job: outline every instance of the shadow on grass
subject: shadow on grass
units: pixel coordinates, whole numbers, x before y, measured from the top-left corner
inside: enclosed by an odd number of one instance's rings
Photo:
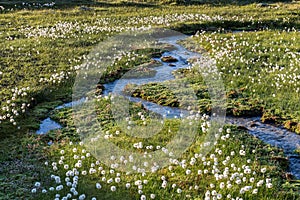
[[[266,7],[270,5],[268,4],[275,3],[292,3],[292,0],[160,0],[156,1],[152,0],[122,0],[124,1],[110,0],[112,1],[104,0],[100,1],[96,0],[22,0],[0,0],[0,5],[6,8],[21,9],[33,9],[31,10],[48,8],[57,9],[68,9],[73,8],[79,6],[107,7],[157,7],[161,5],[171,5],[175,4],[180,5],[199,5],[203,4],[215,6],[236,5],[246,5],[256,3],[261,7]]]
[[[2,6],[7,9],[11,9],[11,8],[16,10],[23,9],[37,10],[38,9],[45,9],[49,8],[54,9],[69,9],[80,6],[81,6],[84,11],[84,9],[89,10],[88,6],[89,7],[139,7],[143,8],[144,7],[156,7],[159,5],[151,3],[133,2],[127,2],[123,1],[119,2],[110,1],[110,2],[106,1],[88,0],[22,0],[3,0],[1,1],[0,2],[0,6]]]
[[[190,34],[194,34],[198,31],[232,31],[255,31],[267,29],[276,30],[280,30],[290,28],[300,29],[300,25],[298,21],[297,20],[288,22],[286,22],[282,20],[268,20],[258,21],[254,23],[251,21],[235,21],[225,20],[223,21],[208,22],[202,23],[197,23],[181,24],[171,27],[174,30],[190,35]]]
[[[233,5],[246,5],[250,4],[257,3],[262,7],[267,6],[272,3],[290,3],[293,1],[291,0],[175,0],[173,1],[179,4],[183,4],[198,5],[205,4],[218,6]]]

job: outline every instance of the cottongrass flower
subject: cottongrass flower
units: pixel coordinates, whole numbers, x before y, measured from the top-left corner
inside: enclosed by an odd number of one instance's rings
[[[257,183],[257,187],[261,187],[263,185],[264,181],[265,180],[259,180]]]
[[[186,171],[186,175],[190,175],[191,174],[191,170],[187,169]]]
[[[265,173],[266,172],[266,168],[262,168],[261,171],[261,173]]]
[[[256,189],[253,189],[252,194],[257,194],[258,193],[258,189],[254,188]]]
[[[115,192],[116,190],[116,186],[111,186],[111,188],[110,188],[112,192]]]
[[[167,186],[167,181],[164,180],[161,186],[161,187],[165,189]]]
[[[272,183],[268,183],[267,182],[266,187],[270,189],[271,188],[273,187]]]
[[[56,191],[59,191],[63,189],[63,185],[60,185],[56,187]]]
[[[40,187],[41,185],[41,183],[39,182],[37,182],[33,185],[36,187]]]
[[[85,194],[83,194],[79,196],[79,200],[84,200],[86,198]]]
[[[97,189],[101,189],[102,187],[100,183],[96,183],[96,187]]]

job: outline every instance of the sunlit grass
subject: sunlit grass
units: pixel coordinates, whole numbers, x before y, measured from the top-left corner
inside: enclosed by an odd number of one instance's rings
[[[80,65],[93,47],[110,36],[126,30],[146,29],[150,27],[169,27],[187,33],[194,33],[198,30],[215,30],[224,28],[241,30],[272,29],[257,33],[246,33],[236,34],[235,41],[238,45],[247,42],[254,46],[258,41],[264,49],[256,49],[263,51],[275,46],[283,50],[274,56],[268,52],[262,56],[274,64],[282,66],[295,58],[283,56],[286,49],[290,52],[299,52],[298,32],[287,32],[279,31],[278,35],[284,39],[269,37],[275,35],[277,30],[285,27],[299,29],[299,3],[275,3],[270,7],[257,7],[256,3],[244,6],[232,5],[217,6],[207,5],[176,6],[162,5],[152,7],[121,4],[114,6],[99,4],[86,5],[90,10],[81,9],[79,5],[67,5],[63,8],[54,7],[33,8],[31,4],[15,8],[14,3],[5,1],[0,16],[0,56],[0,94],[1,98],[0,123],[0,162],[0,198],[9,199],[25,198],[46,199],[62,198],[70,193],[78,193],[77,198],[84,193],[87,199],[94,197],[98,199],[144,199],[144,195],[148,198],[163,199],[204,199],[205,193],[215,194],[214,190],[224,198],[229,194],[247,199],[299,199],[294,192],[297,188],[281,179],[285,169],[278,167],[275,161],[268,158],[282,153],[231,127],[231,133],[228,139],[226,129],[222,133],[227,139],[220,141],[212,152],[220,162],[215,165],[214,156],[206,157],[210,165],[201,160],[203,156],[196,155],[202,142],[203,129],[199,128],[195,142],[180,159],[186,159],[187,166],[174,164],[155,173],[126,175],[120,172],[121,183],[117,183],[117,172],[110,173],[109,168],[85,151],[83,146],[79,145],[79,136],[71,119],[72,109],[63,109],[50,116],[65,126],[60,130],[52,131],[45,135],[38,136],[33,133],[38,129],[40,120],[45,118],[53,108],[71,99],[72,87],[76,73],[76,67]],[[278,78],[278,74],[290,74],[289,67],[278,72],[262,71],[261,77],[251,74],[252,78],[260,78],[262,84],[254,84],[245,91],[239,90],[245,82],[251,80],[242,76],[236,79],[231,76],[224,76],[226,83],[233,82],[227,89],[238,90],[231,94],[241,96],[242,103],[233,101],[239,106],[246,102],[265,106],[272,117],[276,115],[299,120],[297,86],[288,89],[290,85],[279,80],[282,87],[274,96],[267,81]],[[114,122],[104,108],[110,103],[100,100],[98,117],[102,120],[107,139],[123,148],[143,152],[151,151],[166,144],[176,131],[181,121],[177,119],[167,120],[160,134],[148,140],[129,137]],[[246,165],[257,172],[254,183],[250,182],[250,175],[241,185],[233,184],[232,188],[227,189],[227,182],[216,179],[212,170],[214,165],[222,172],[226,169],[222,162],[228,155],[235,166],[230,168],[230,176],[239,169],[243,171]],[[197,42],[214,54],[211,42],[216,42],[215,47],[232,46],[232,34],[212,34],[204,33],[195,37]],[[107,73],[105,82],[114,80],[120,76],[116,71],[129,69],[136,64],[149,63],[149,57],[142,58],[137,56],[139,62],[131,62],[126,69],[127,59],[122,60]],[[139,105],[134,105],[132,109],[137,124],[142,126],[135,131],[148,131],[143,121],[149,122],[146,111]],[[240,54],[231,54],[233,58],[221,58],[225,68],[224,73],[233,65],[247,67],[242,61],[234,60]],[[65,179],[67,170],[75,167],[80,159],[83,165],[78,168],[78,181]],[[252,193],[258,181],[272,178],[272,188],[267,188],[265,182],[256,195]],[[188,78],[194,83],[193,87],[201,93],[207,91],[195,81],[199,78],[194,75]],[[240,195],[240,189],[245,185],[252,186],[251,191]],[[76,182],[78,187],[70,192],[69,184]],[[259,57],[254,68],[259,68],[262,63]],[[247,52],[249,48],[239,49],[235,53]],[[246,156],[239,156],[239,150],[245,150]],[[204,110],[209,111],[209,102],[205,102]],[[256,58],[258,52],[253,52],[248,56]],[[61,183],[55,183],[57,175],[61,178]],[[260,101],[245,101],[250,97]],[[193,157],[197,160],[193,164],[189,164]],[[295,68],[299,69],[299,62],[295,62]],[[121,123],[126,128],[128,120]],[[231,156],[231,151],[235,151],[237,156]],[[138,112],[142,112],[145,118],[141,118]],[[262,168],[266,168],[265,174],[261,173]],[[126,188],[126,182],[130,183],[129,189]],[[42,165],[46,160],[49,165]],[[226,187],[220,186],[223,181]],[[202,170],[202,174],[198,174],[198,170]],[[100,173],[105,170],[105,176]],[[199,38],[210,39],[205,41]],[[204,174],[206,168],[209,172]],[[238,107],[237,112],[242,110]]]
[[[298,31],[294,29],[283,31],[271,31],[271,30],[252,32],[224,33],[201,33],[197,34],[191,39],[183,43],[188,46],[192,43],[192,49],[199,51],[204,49],[208,52],[205,55],[215,59],[227,91],[228,102],[227,109],[227,114],[238,116],[262,116],[263,121],[285,125],[285,127],[300,134],[299,123],[300,120],[298,110],[300,109],[299,98],[300,85],[299,84],[299,51],[300,47]],[[206,84],[203,80],[202,75],[197,66],[189,70],[180,70],[174,73],[180,79],[172,82],[184,81],[188,81],[196,94],[203,112],[209,112],[209,107],[207,108],[210,99]],[[148,84],[131,89],[134,95],[157,103],[163,105],[178,107],[180,101],[171,95],[169,91],[158,84]],[[165,99],[161,102],[156,96]],[[177,102],[177,104],[171,103],[169,102]]]

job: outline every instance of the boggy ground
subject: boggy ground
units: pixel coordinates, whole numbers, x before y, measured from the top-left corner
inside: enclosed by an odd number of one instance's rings
[[[52,158],[46,161],[47,170],[52,171],[46,178],[38,180],[42,185],[37,187],[37,198],[49,199],[57,193],[63,196],[68,194],[69,189],[64,182],[65,178],[73,176],[66,175],[70,169],[77,168],[79,180],[75,187],[79,196],[96,197],[102,199],[117,199],[121,198],[128,199],[140,199],[144,195],[149,198],[153,193],[157,199],[183,199],[187,198],[202,199],[206,196],[214,196],[218,195],[224,197],[228,195],[241,197],[249,199],[270,199],[270,196],[281,199],[298,199],[297,193],[292,191],[297,191],[297,185],[285,171],[288,165],[287,161],[282,151],[265,144],[242,130],[232,126],[227,126],[216,135],[215,145],[207,156],[201,154],[208,130],[209,123],[205,115],[197,119],[182,121],[178,119],[170,119],[165,121],[162,126],[159,119],[150,130],[149,124],[156,118],[138,103],[130,103],[130,116],[123,121],[117,123],[112,112],[110,98],[101,98],[95,103],[99,111],[98,119],[101,124],[102,130],[99,135],[124,150],[150,154],[155,151],[164,151],[164,147],[180,131],[189,131],[190,122],[199,123],[194,142],[185,152],[180,159],[176,159],[164,168],[151,173],[147,172],[143,175],[139,173],[130,174],[123,172],[116,176],[118,171],[101,163],[101,158],[96,158],[88,151],[88,147],[79,142],[80,137],[72,118],[73,112],[70,107],[53,112],[52,118],[64,125],[64,129],[53,131],[44,136],[46,140],[57,141],[49,148],[48,155]],[[129,134],[152,130],[158,128],[156,135],[150,138],[133,137]],[[78,114],[84,119],[91,115],[85,111]],[[50,185],[47,180],[50,174],[55,174]],[[58,185],[63,185],[62,189],[55,189]],[[138,189],[143,190],[143,194],[138,194]],[[118,160],[114,161],[121,164],[124,160]],[[47,193],[43,194],[41,189],[46,189]],[[93,125],[89,128],[97,131]],[[94,124],[92,120],[87,123]],[[121,181],[115,179],[119,177]],[[218,191],[215,195],[213,191]]]
[[[300,43],[298,42],[300,38],[297,30],[284,30],[280,31],[264,30],[264,31],[230,33],[202,33],[196,34],[193,38],[188,41],[183,42],[183,45],[190,46],[197,51],[201,51],[204,55],[216,61],[216,63],[226,89],[227,103],[227,115],[246,117],[253,116],[262,116],[262,121],[268,123],[273,123],[278,125],[282,125],[286,128],[300,134],[299,101],[299,53]],[[208,87],[203,79],[201,71],[201,66],[195,65],[193,69],[183,69],[173,72],[177,79],[165,85],[160,83],[155,84],[151,83],[137,87],[129,84],[125,90],[133,96],[155,102],[162,105],[187,108],[185,99],[178,99],[174,93],[184,93],[184,91],[174,91],[170,92],[168,88],[172,88],[171,85],[180,82],[188,82],[190,87],[193,89],[199,101],[196,103],[204,114],[211,111],[210,96]],[[196,63],[195,59],[190,61]]]
[[[11,1],[1,4],[0,24],[1,51],[0,66],[1,107],[0,142],[0,199],[53,199],[56,193],[61,197],[68,194],[65,177],[65,170],[59,162],[63,158],[59,155],[63,153],[66,160],[62,161],[73,169],[75,150],[79,156],[89,157],[85,161],[84,168],[78,169],[82,173],[98,163],[91,155],[90,158],[78,143],[78,136],[69,116],[63,123],[64,114],[57,118],[63,124],[71,123],[61,130],[53,131],[48,134],[40,136],[33,134],[38,129],[39,121],[45,118],[53,108],[62,103],[71,100],[72,87],[77,69],[94,45],[110,36],[122,31],[151,26],[172,28],[185,33],[195,33],[199,30],[215,31],[223,28],[238,30],[270,29],[265,32],[275,34],[276,30],[286,38],[283,34],[295,34],[280,43],[284,47],[293,41],[297,42],[297,33],[281,31],[286,28],[299,30],[299,3],[275,3],[265,7],[252,4],[244,6],[234,5],[214,6],[209,4],[184,6],[157,5],[153,6],[138,6],[130,4],[87,4],[93,9],[82,9],[72,1],[72,6],[58,7],[45,6],[37,8],[33,5],[22,5],[18,3],[17,10]],[[116,192],[111,192],[112,183],[103,182],[101,169],[92,175],[79,175],[78,190],[79,195],[85,194],[89,198],[98,196],[98,199],[117,199],[124,198],[133,199],[144,198],[133,185],[135,181],[144,179],[143,191],[149,200],[151,193],[155,194],[157,199],[172,198],[176,199],[193,198],[203,199],[204,195],[208,190],[215,195],[221,194],[223,198],[228,194],[246,199],[298,199],[296,184],[291,184],[285,175],[284,168],[278,163],[277,152],[282,157],[281,152],[266,145],[231,126],[231,132],[233,136],[221,141],[212,152],[218,155],[205,158],[211,161],[209,165],[202,160],[203,156],[196,155],[197,145],[192,146],[182,158],[190,159],[198,157],[199,163],[187,165],[190,171],[177,165],[170,169],[163,169],[156,173],[143,177],[139,175],[121,176],[123,185],[115,184],[117,188]],[[242,176],[236,174],[242,181],[227,183],[224,190],[221,179],[217,181],[211,172],[215,156],[221,161],[230,156],[232,160],[229,175],[233,175],[238,169],[245,170],[245,165],[250,166],[252,172],[257,170],[257,174],[253,174],[254,182],[247,177],[245,183]],[[125,58],[124,63],[112,68],[103,82],[111,81],[121,75],[118,70],[124,73],[125,66],[134,67],[134,62],[126,65]],[[115,143],[125,148],[136,148],[138,140],[134,141],[121,134],[119,138],[113,138]],[[161,138],[167,141],[170,136],[169,130],[165,129],[152,142],[152,148],[156,148]],[[64,187],[61,191],[59,187],[51,191],[55,181],[59,182],[57,177],[50,181],[51,173],[59,176]],[[215,39],[231,37],[231,33],[227,35],[217,33]],[[251,190],[240,194],[241,188],[252,185]],[[131,182],[132,187],[128,191],[124,186],[124,182]],[[260,179],[265,183],[260,182],[257,194],[252,194]],[[101,116],[109,116],[106,110],[99,110]],[[96,182],[101,183],[103,190],[96,189]],[[167,122],[176,128],[177,120]],[[114,125],[108,123],[107,128],[114,131]],[[281,109],[276,107],[279,115],[284,116]],[[166,176],[166,188],[162,187],[163,180]],[[204,36],[210,37],[210,34],[200,34],[200,38]],[[40,181],[42,185],[34,186],[36,181]],[[241,87],[227,88],[238,91]],[[291,103],[295,102],[297,96],[293,96]],[[292,52],[300,49],[295,45],[296,50],[290,47]],[[207,50],[212,49],[203,44],[199,41]],[[225,166],[220,166],[220,171],[225,170]],[[141,113],[145,109],[137,106]],[[241,155],[234,156],[231,151],[238,155],[242,149]],[[43,194],[41,188],[45,188],[47,192]],[[293,119],[300,115],[295,112]],[[227,135],[225,128],[221,134]],[[48,146],[50,140],[55,144]],[[48,167],[43,164],[48,160]],[[253,95],[248,91],[245,95]],[[146,56],[144,62],[149,62]],[[103,167],[108,174],[108,168]],[[171,173],[176,173],[175,179]],[[272,186],[270,182],[269,177],[272,178]],[[33,188],[38,188],[36,194]],[[204,174],[206,168],[209,172]],[[196,140],[200,144],[202,140]],[[254,150],[258,153],[250,153]],[[107,175],[108,180],[112,177]]]

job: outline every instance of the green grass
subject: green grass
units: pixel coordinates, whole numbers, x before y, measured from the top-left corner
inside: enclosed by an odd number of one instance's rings
[[[120,172],[121,183],[108,183],[101,181],[104,176],[107,180],[116,177],[116,172],[113,174],[101,175],[102,168],[108,173],[112,168],[106,167],[103,163],[97,164],[101,158],[87,157],[89,146],[83,146],[74,143],[70,144],[66,143],[53,145],[49,152],[51,158],[48,163],[48,169],[52,170],[51,162],[59,163],[62,158],[61,151],[64,150],[63,164],[57,164],[59,170],[51,172],[64,179],[67,170],[62,167],[67,164],[71,167],[77,163],[79,159],[74,159],[74,154],[80,157],[83,164],[79,171],[88,171],[96,168],[95,174],[79,175],[78,190],[79,194],[84,194],[89,198],[93,196],[102,199],[117,199],[121,196],[126,199],[140,199],[133,181],[140,180],[146,180],[149,182],[143,185],[143,192],[149,197],[150,194],[154,193],[158,199],[185,199],[186,195],[190,195],[193,199],[203,199],[205,191],[210,190],[210,184],[214,184],[218,192],[224,196],[229,193],[234,196],[240,196],[239,191],[241,187],[234,184],[233,188],[221,190],[218,185],[223,181],[216,181],[214,177],[214,173],[211,173],[213,163],[209,166],[203,164],[200,155],[195,164],[189,164],[191,158],[203,151],[201,146],[206,132],[199,130],[195,138],[195,143],[189,147],[179,160],[187,160],[187,167],[183,168],[178,165],[170,164],[172,171],[168,164],[165,168],[159,170],[155,173],[147,173],[143,176],[139,173],[125,174],[124,172]],[[219,164],[216,164],[218,170],[223,171],[227,165],[231,170],[229,174],[233,173],[239,168],[243,170],[245,165],[248,165],[252,170],[258,173],[246,175],[248,184],[251,177],[258,181],[267,177],[272,179],[273,189],[265,189],[265,186],[260,188],[258,195],[252,195],[249,191],[242,195],[243,198],[252,199],[298,199],[297,193],[290,192],[297,189],[296,185],[289,185],[288,188],[282,189],[281,186],[286,181],[281,177],[284,177],[287,164],[282,151],[265,144],[257,139],[234,127],[225,127],[220,136],[223,136],[206,157],[206,162],[213,162],[213,155],[217,157]],[[158,144],[162,147],[168,143],[178,132],[178,126],[182,121],[171,119],[165,122],[162,129],[156,135],[150,139],[145,139],[130,137],[126,134],[127,131],[122,122],[116,123],[109,108],[110,100],[101,99],[96,103],[101,111],[98,116],[99,121],[103,127],[101,135],[111,135],[109,141],[121,148],[128,151],[148,152],[150,154],[154,151],[147,147],[153,146],[155,148]],[[66,110],[57,111],[55,119],[59,120],[66,128],[55,132],[55,136],[64,141],[64,138],[74,138],[74,136],[67,135],[71,133],[76,134],[71,116],[72,112],[71,108]],[[149,116],[145,110],[138,104],[132,104],[130,107],[132,111],[131,117],[134,124],[138,124],[142,121],[137,113],[140,112],[146,117],[146,121]],[[37,194],[37,198],[48,199],[57,192],[49,192],[46,194]],[[165,176],[168,182],[166,190],[161,188],[162,181],[160,176]],[[230,161],[226,165],[221,164],[233,150],[237,155],[231,155]],[[55,185],[56,184],[43,184],[39,190]],[[104,186],[101,190],[94,188],[97,182]],[[144,147],[137,149],[133,146],[138,143],[142,143]],[[117,186],[117,191],[112,193],[109,186]],[[244,156],[240,156],[239,151],[243,149],[247,154]],[[125,183],[131,183],[131,189],[125,189]],[[59,194],[66,195],[68,190],[63,189]],[[266,166],[267,170],[265,174],[259,171]],[[191,174],[186,175],[186,169],[192,170]],[[183,193],[177,194],[177,188],[182,189]],[[203,174],[205,169],[209,170],[208,174]],[[257,187],[255,183],[250,183],[250,186]],[[202,170],[202,174],[197,175],[198,170]],[[236,169],[230,167],[233,163]],[[96,169],[100,166],[102,167],[100,171]],[[86,112],[81,114],[90,116]],[[175,188],[170,187],[174,184],[176,184]],[[82,149],[88,150],[83,153]],[[249,158],[252,162],[248,162]],[[172,173],[176,173],[175,177]],[[195,191],[195,186],[198,187]],[[119,133],[115,134],[117,130]]]
[[[237,116],[262,116],[262,120],[269,123],[274,123],[282,125],[295,132],[300,133],[300,116],[298,110],[300,110],[298,77],[299,71],[299,55],[300,45],[298,32],[294,30],[288,31],[269,31],[230,33],[207,33],[199,34],[191,40],[183,42],[187,47],[191,46],[197,51],[207,51],[206,55],[216,60],[219,72],[222,73],[222,77],[227,93],[227,114]],[[160,84],[147,84],[140,87],[132,88],[132,95],[155,102],[161,105],[165,105],[185,108],[186,99],[176,99],[176,95],[172,96],[169,90],[160,86]],[[210,98],[207,88],[199,69],[196,65],[192,70],[178,70],[175,74],[179,79],[174,81],[170,81],[170,84],[180,81],[188,81],[189,85],[194,91],[199,100],[197,104],[202,110],[202,112],[209,112],[211,108],[209,104]],[[184,91],[172,91],[178,93]],[[170,102],[178,102],[174,104]]]
[[[117,33],[123,28],[131,28],[144,26],[167,27],[186,33],[195,33],[199,30],[213,31],[222,29],[231,30],[266,30],[255,33],[246,33],[236,34],[237,44],[245,41],[254,43],[261,42],[261,48],[270,48],[272,40],[277,48],[289,48],[291,52],[299,52],[299,35],[294,32],[282,32],[285,27],[299,29],[299,2],[289,3],[273,2],[270,7],[259,7],[255,4],[242,5],[221,2],[217,7],[212,4],[171,6],[158,4],[118,3],[87,1],[74,2],[58,1],[53,8],[40,7],[36,8],[31,5],[20,5],[20,1],[1,1],[0,5],[6,9],[0,12],[0,88],[0,114],[2,118],[0,126],[0,199],[53,199],[54,192],[30,194],[35,181],[41,181],[44,188],[54,184],[49,175],[55,173],[63,177],[66,170],[62,168],[53,173],[50,168],[43,165],[46,160],[58,162],[60,149],[65,149],[66,163],[74,163],[72,150],[75,145],[69,145],[69,140],[79,141],[79,137],[70,118],[71,110],[65,109],[51,115],[50,111],[56,106],[71,99],[72,87],[76,75],[75,68],[82,63],[86,55],[100,42]],[[284,84],[276,94],[276,98],[270,98],[271,91],[267,84],[269,80],[276,76],[276,73],[270,74],[263,72],[269,79],[261,78],[262,85],[253,85],[245,90],[240,90],[248,79],[240,77],[230,85],[226,85],[228,93],[232,98],[231,106],[239,113],[247,108],[250,113],[255,107],[249,109],[249,104],[262,105],[266,119],[279,118],[280,123],[291,120],[299,123],[299,113],[291,112],[299,108],[298,96],[293,91],[289,91],[290,100],[286,94],[289,84]],[[280,177],[284,172],[284,167],[280,167],[277,162],[268,160],[272,149],[276,154],[279,150],[268,148],[264,151],[265,145],[232,127],[237,136],[219,144],[223,152],[238,151],[238,146],[244,144],[248,152],[256,148],[258,154],[249,154],[245,157],[234,158],[233,162],[239,165],[246,162],[248,158],[252,160],[251,166],[257,169],[267,166],[269,176],[273,178],[273,189],[267,190],[263,188],[256,197],[245,196],[245,199],[297,199],[296,193],[286,191],[298,190],[293,184],[281,185],[286,181]],[[167,169],[162,169],[156,174],[148,174],[144,178],[150,180],[143,191],[148,194],[155,193],[158,199],[168,198],[173,194],[172,199],[183,199],[187,195],[202,199],[209,182],[215,183],[212,174],[202,177],[191,175],[187,177],[181,167],[175,166],[177,177],[172,177]],[[103,190],[97,191],[94,184],[99,181],[99,172],[91,176],[84,176],[80,181],[80,192],[90,191],[89,196],[99,196],[105,199],[138,199],[137,189],[126,190],[123,186],[115,193],[107,192],[111,189],[104,183]],[[138,62],[132,62],[125,68],[126,58],[108,70],[101,83],[114,80],[136,65],[150,62],[151,52],[144,58],[138,57]],[[213,49],[209,42],[200,38],[211,38],[216,42],[215,47],[222,48],[222,39],[227,38],[227,42],[231,41],[232,33],[216,33],[212,35],[205,33],[194,40],[214,56]],[[42,136],[34,135],[40,121],[50,115],[62,123],[64,128]],[[262,61],[271,61],[281,66],[285,65],[291,58],[282,57],[283,53],[279,52],[274,56],[268,52],[252,67],[259,68]],[[107,130],[115,131],[119,128],[114,124],[106,110],[107,102],[100,102],[99,115]],[[136,138],[132,138],[121,133],[120,136],[112,139],[114,143],[131,150],[133,144],[140,141]],[[157,145],[162,141],[166,143],[171,136],[166,127],[154,138],[143,143]],[[179,195],[169,184],[164,191],[161,187],[160,175],[166,175],[170,181],[184,190]],[[224,74],[229,67],[246,66],[236,60],[232,63],[227,58],[218,58],[223,62]],[[197,76],[186,73],[199,93],[206,89],[197,82]],[[121,175],[127,182],[143,178],[139,174],[128,176]],[[197,149],[197,144],[189,149],[183,158],[190,158]],[[179,120],[170,120],[167,124],[176,130]],[[84,165],[86,169],[96,159],[90,156]],[[132,108],[135,115],[137,111],[146,112],[141,106],[136,105]],[[189,190],[199,180],[199,191]],[[224,77],[226,84],[234,78],[229,75]],[[80,10],[81,5],[89,6],[91,10]],[[278,30],[283,39],[273,38]],[[190,169],[203,168],[202,164],[198,163]],[[205,102],[204,108],[209,110],[209,102]],[[258,174],[257,179],[265,178],[263,174]],[[46,145],[50,140],[54,142],[53,146]],[[238,52],[249,52],[246,47]],[[232,193],[237,195],[237,186]],[[249,56],[257,56],[254,51]],[[225,153],[219,158],[224,159]],[[65,187],[61,194],[67,191]],[[75,144],[77,148],[84,148]],[[129,27],[128,22],[133,22]],[[194,14],[191,18],[188,14]]]
[[[259,99],[263,108],[263,118],[267,119],[270,114],[278,118],[272,122],[284,124],[291,120],[298,122],[300,121],[298,110],[300,109],[299,98],[299,87],[297,74],[299,74],[299,55],[300,45],[297,31],[263,31],[254,33],[222,34],[218,34],[206,37],[205,34],[195,41],[208,50],[210,56],[217,60],[217,65],[221,73],[225,84],[228,91],[230,91],[243,88],[243,94],[247,96],[251,99]],[[289,127],[300,134],[300,130],[297,130],[297,123],[293,127]],[[226,55],[216,56],[216,53],[220,51]]]
[[[43,101],[39,96],[48,96],[43,94],[43,90],[50,91],[54,88],[60,87],[60,84],[72,84],[75,76],[75,72],[74,67],[80,64],[88,53],[98,42],[102,41],[110,35],[116,34],[116,31],[108,31],[110,27],[126,27],[127,21],[137,21],[136,26],[148,25],[157,26],[167,26],[167,25],[159,20],[155,22],[143,22],[139,19],[147,20],[148,16],[165,16],[169,22],[168,26],[183,32],[190,33],[194,33],[198,30],[212,30],[224,28],[229,29],[259,29],[268,27],[272,29],[280,29],[286,27],[291,27],[299,28],[298,8],[299,4],[279,4],[278,9],[272,8],[258,8],[254,5],[242,6],[234,6],[214,7],[209,5],[197,6],[189,6],[187,12],[184,6],[171,7],[177,13],[183,17],[182,22],[178,21],[181,17],[177,19],[170,15],[168,6],[163,6],[158,9],[153,8],[133,7],[99,7],[95,7],[94,12],[87,12],[81,11],[75,8],[66,10],[63,9],[53,10],[44,9],[36,11],[21,10],[19,11],[11,11],[1,14],[0,22],[2,25],[0,30],[3,34],[0,35],[1,42],[1,78],[0,83],[2,88],[0,93],[3,97],[1,103],[1,107],[9,105],[7,101],[11,99],[13,94],[12,89],[16,88],[20,89],[29,87],[26,96],[21,97],[18,95],[14,101],[19,114],[22,116],[22,111],[21,107],[22,103],[29,104],[32,106]],[[213,18],[216,16],[224,17],[217,20],[190,18],[186,18],[185,13],[189,13],[197,14],[199,12]],[[11,111],[3,111],[1,108],[1,115],[7,114],[11,115]],[[31,98],[38,99],[33,103]],[[101,32],[99,28],[106,28]],[[229,8],[232,12],[226,12]]]

